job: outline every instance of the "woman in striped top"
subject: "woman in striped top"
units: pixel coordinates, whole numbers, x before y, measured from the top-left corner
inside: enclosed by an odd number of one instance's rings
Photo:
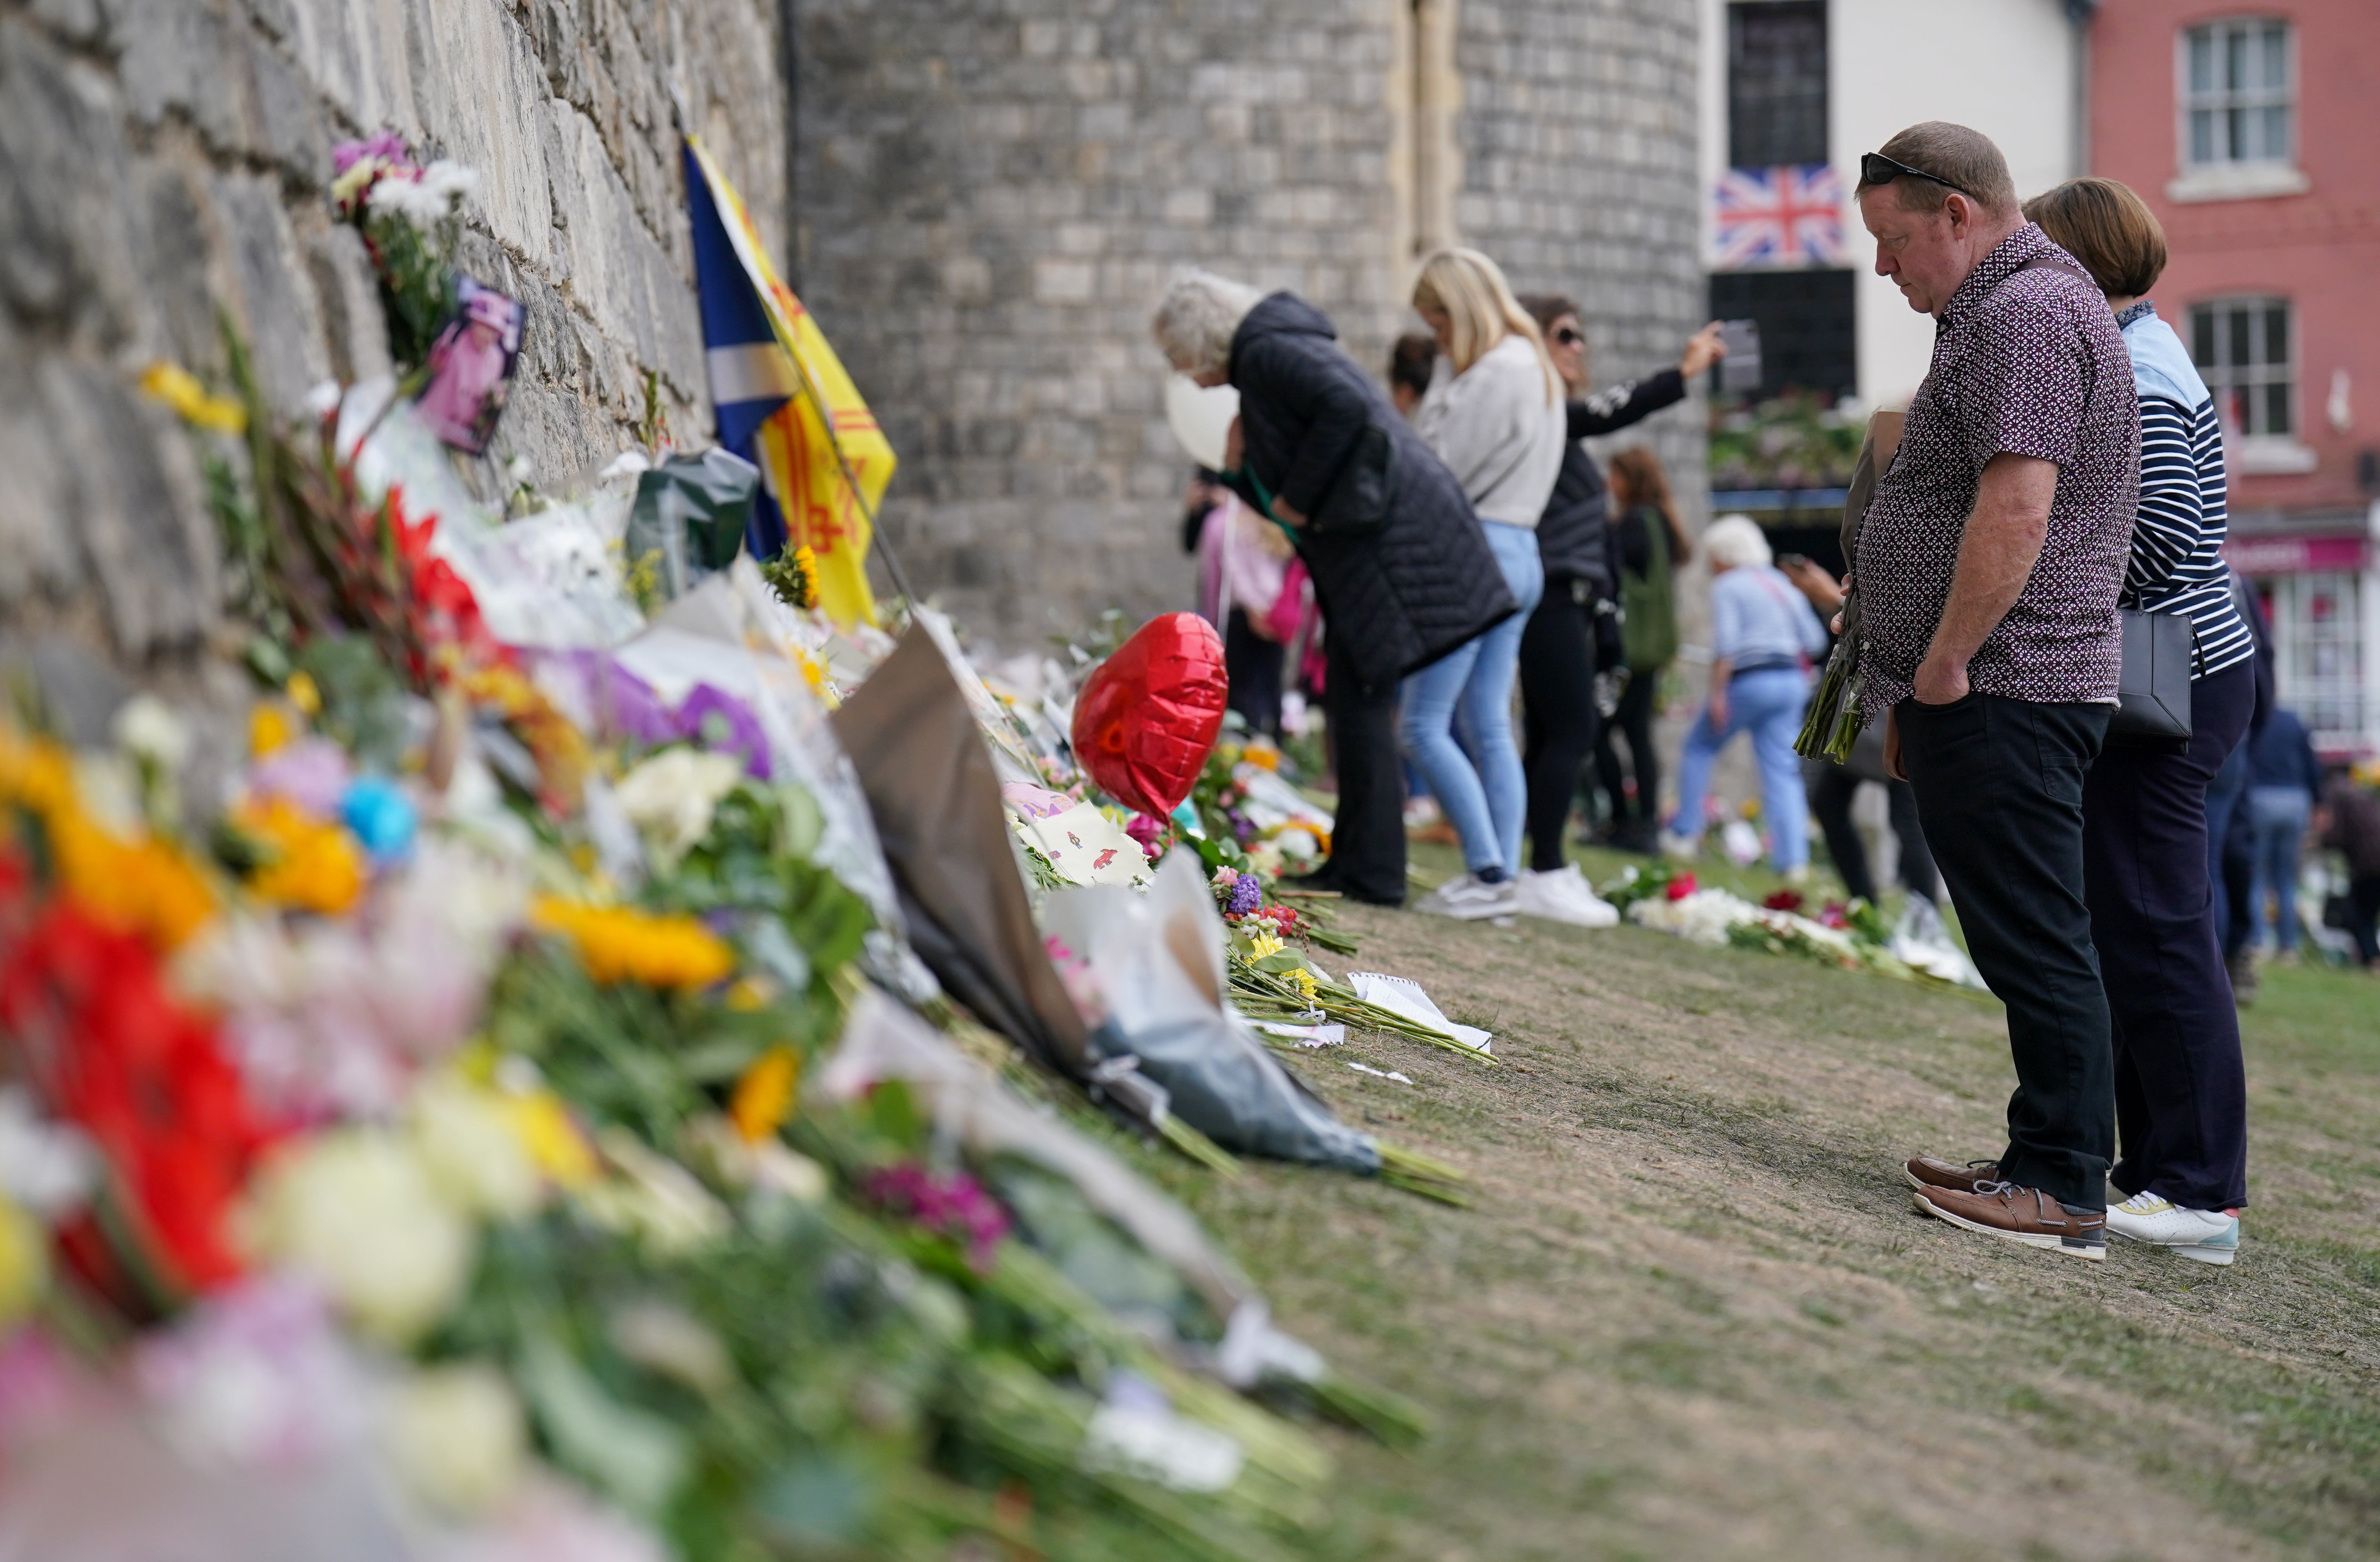
[[[2125,1197],[2107,1210],[2109,1233],[2170,1248],[2205,1263],[2228,1264],[2238,1250],[2240,1208],[2245,1202],[2245,1089],[2237,1014],[2219,945],[2208,874],[2206,789],[2246,731],[2253,704],[2253,641],[2232,603],[2221,551],[2227,523],[2221,435],[2211,395],[2179,339],[2144,296],[2164,268],[2168,250],[2157,220],[2131,190],[2109,179],[2068,181],[2026,204],[2025,214],[2092,272],[2114,309],[2133,365],[2143,433],[2139,505],[2121,605],[2188,617],[2193,629],[2191,745],[2180,754],[2109,743],[2084,782],[2085,896],[2114,1025],[2119,1156],[2109,1179]]]

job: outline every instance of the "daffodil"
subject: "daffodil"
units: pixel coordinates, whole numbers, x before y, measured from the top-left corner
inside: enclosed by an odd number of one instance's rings
[[[243,434],[247,426],[246,409],[237,402],[209,394],[195,377],[176,365],[162,360],[152,364],[141,378],[140,386],[145,393],[167,406],[188,422],[231,435]]]

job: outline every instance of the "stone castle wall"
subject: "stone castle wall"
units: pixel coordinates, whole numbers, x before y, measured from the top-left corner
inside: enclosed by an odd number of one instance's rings
[[[220,369],[219,309],[246,335],[268,395],[291,406],[324,377],[362,378],[387,366],[376,294],[358,236],[331,222],[327,193],[334,142],[391,125],[421,149],[478,168],[465,268],[523,299],[529,312],[518,382],[480,481],[517,455],[554,487],[624,449],[651,369],[682,437],[707,442],[710,424],[676,143],[682,115],[722,154],[767,235],[783,236],[786,181],[783,79],[775,0],[8,0],[0,5],[0,628],[11,642],[68,642],[152,678],[195,665],[217,617],[216,542],[186,435],[133,388],[144,367],[164,358],[206,374]]]
[[[1446,231],[1500,256],[1521,288],[1560,288],[1585,304],[1599,378],[1625,377],[1672,360],[1703,304],[1695,216],[1696,15],[1691,0],[1219,0],[1202,6],[1040,0],[960,6],[923,0],[795,0],[795,284],[844,358],[902,456],[882,527],[917,583],[976,629],[1014,649],[1117,605],[1136,615],[1185,604],[1191,575],[1178,550],[1178,496],[1190,470],[1161,418],[1163,361],[1147,338],[1146,313],[1171,270],[1188,263],[1298,291],[1331,314],[1358,359],[1377,370],[1400,329],[1417,245]],[[1656,443],[1697,516],[1703,490],[1701,417],[1683,409],[1629,437]]]
[[[1190,469],[1166,429],[1160,406],[1165,365],[1148,337],[1147,313],[1171,271],[1192,263],[1304,294],[1332,312],[1367,361],[1379,357],[1398,309],[1388,89],[1394,48],[1381,0],[1220,0],[1196,6],[1030,0],[957,7],[931,0],[801,0],[795,12],[797,284],[901,454],[882,527],[923,590],[1011,647],[1075,625],[1112,602],[1138,613],[1181,605],[1177,500]]]

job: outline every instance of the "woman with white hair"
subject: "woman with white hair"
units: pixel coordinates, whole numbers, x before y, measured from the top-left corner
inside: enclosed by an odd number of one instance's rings
[[[1225,479],[1245,501],[1284,528],[1307,563],[1327,624],[1325,710],[1340,793],[1330,860],[1309,883],[1373,903],[1402,904],[1406,885],[1402,781],[1395,726],[1399,681],[1516,614],[1517,604],[1462,487],[1337,342],[1330,320],[1292,293],[1267,295],[1214,274],[1195,271],[1173,279],[1152,315],[1152,333],[1172,367],[1208,387],[1229,382],[1240,392],[1240,411],[1226,454]]]
[[[1439,250],[1423,264],[1412,301],[1440,346],[1440,367],[1415,418],[1415,427],[1461,483],[1475,510],[1507,587],[1522,611],[1409,678],[1403,695],[1400,734],[1405,751],[1460,838],[1466,872],[1419,902],[1418,910],[1468,920],[1514,915],[1528,789],[1511,722],[1511,704],[1525,617],[1542,597],[1545,575],[1535,531],[1560,473],[1566,443],[1567,401],[1536,321],[1518,303],[1496,262],[1475,249]],[[1459,718],[1465,742],[1458,745],[1452,730]]]
[[[1812,659],[1827,646],[1826,632],[1805,597],[1771,562],[1771,550],[1760,527],[1745,515],[1728,515],[1715,522],[1704,534],[1702,547],[1712,570],[1712,663],[1707,707],[1687,733],[1680,763],[1679,803],[1667,845],[1672,855],[1690,856],[1698,849],[1709,772],[1718,755],[1738,733],[1750,733],[1761,779],[1763,814],[1768,824],[1770,864],[1792,884],[1807,878],[1808,812],[1800,760],[1794,748],[1810,688]]]

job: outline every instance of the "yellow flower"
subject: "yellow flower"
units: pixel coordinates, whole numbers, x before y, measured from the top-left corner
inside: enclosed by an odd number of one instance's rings
[[[317,684],[309,673],[301,670],[292,673],[285,685],[285,692],[292,702],[305,717],[310,720],[319,716],[322,707],[322,697]]]
[[[591,977],[606,985],[630,980],[655,987],[699,988],[731,975],[735,962],[731,948],[693,917],[647,914],[628,908],[597,906],[541,896],[530,909],[533,926],[569,938]]]
[[[582,1188],[596,1176],[600,1167],[595,1153],[561,1099],[551,1091],[540,1089],[506,1097],[513,1126],[539,1170],[555,1185],[567,1189]]]
[[[267,702],[253,707],[249,720],[249,749],[252,757],[261,759],[273,755],[287,745],[296,737],[296,727],[287,712],[277,704]]]
[[[39,1222],[0,1193],[0,1331],[31,1311],[46,1287],[48,1270],[47,1234]]]
[[[1318,997],[1317,980],[1311,972],[1302,967],[1292,970],[1289,975],[1298,987],[1304,998],[1310,1002]]]
[[[261,899],[281,905],[330,916],[347,910],[361,894],[367,880],[366,862],[360,847],[342,827],[312,817],[283,797],[259,804],[251,801],[236,811],[238,826],[265,843],[273,856],[250,878],[249,887]]]
[[[776,997],[775,984],[763,975],[747,974],[735,981],[724,994],[723,1000],[727,1008],[735,1012],[754,1012],[767,1006]]]
[[[1251,959],[1260,960],[1281,952],[1284,946],[1281,938],[1269,933],[1258,932],[1250,937]]]
[[[1278,771],[1281,757],[1279,750],[1268,742],[1253,742],[1244,749],[1240,757],[1242,760],[1267,770]]]
[[[247,424],[246,409],[235,401],[210,395],[193,376],[175,364],[162,360],[152,364],[140,380],[141,390],[166,405],[188,422],[233,435],[244,433]]]
[[[795,1103],[799,1072],[799,1057],[789,1047],[781,1046],[769,1049],[742,1074],[731,1097],[730,1116],[745,1143],[753,1144],[771,1136],[788,1117]]]

